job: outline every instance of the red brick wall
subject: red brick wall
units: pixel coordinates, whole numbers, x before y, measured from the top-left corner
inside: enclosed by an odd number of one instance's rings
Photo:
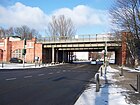
[[[4,39],[0,39],[0,62],[3,61],[4,54],[4,50],[5,46],[4,48],[5,42],[4,44],[5,40]]]
[[[24,44],[23,40],[19,41],[15,41],[11,42],[12,44],[11,43],[12,51],[12,52],[18,49],[23,49],[24,48]]]
[[[39,57],[41,62],[42,62],[42,52],[43,48],[42,50],[42,44],[40,43],[36,43],[35,46],[35,56],[38,56]]]
[[[3,60],[4,62],[8,62],[10,60],[11,52],[11,42],[9,42],[9,38],[5,38],[7,39],[4,39],[4,43],[3,54]]]
[[[26,47],[26,51],[25,60],[27,62],[33,63],[34,62],[35,54],[35,41],[29,40],[25,43],[27,43]]]

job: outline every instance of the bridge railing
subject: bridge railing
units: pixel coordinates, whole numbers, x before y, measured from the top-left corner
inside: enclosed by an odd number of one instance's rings
[[[53,37],[45,37],[43,41],[40,42],[48,43],[52,43],[50,42],[55,43],[56,43],[59,42],[57,43],[62,42],[84,42],[97,41],[97,42],[100,41],[114,41],[115,40],[114,35],[110,34],[93,34],[95,35],[91,34],[93,35],[90,34],[88,35],[77,35],[70,37],[57,37],[59,36],[55,37],[57,36]]]

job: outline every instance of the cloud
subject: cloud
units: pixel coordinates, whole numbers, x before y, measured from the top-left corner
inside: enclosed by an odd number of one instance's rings
[[[42,11],[39,7],[35,7],[27,6],[19,2],[18,2],[14,4],[14,5],[6,7],[2,6],[0,6],[0,24],[6,26],[10,27],[11,26],[15,27],[17,26],[26,25],[30,27],[31,28],[37,29],[38,31],[42,30],[43,32],[47,25],[53,15],[59,16],[60,15],[65,15],[66,17],[70,17],[76,26],[77,29],[90,26],[91,27],[100,26],[104,26],[108,25],[108,18],[107,11],[95,9],[88,6],[83,5],[79,5],[71,9],[69,8],[62,8],[55,10],[50,14],[47,14]]]
[[[89,26],[96,25],[107,25],[108,23],[108,17],[107,13],[108,15],[107,11],[103,10],[100,10],[88,7],[88,6],[83,5],[79,5],[77,6],[72,9],[66,8],[62,8],[57,10],[53,12],[53,15],[59,16],[60,15],[64,15],[71,18],[77,27],[85,26],[89,25],[87,26],[91,25]]]
[[[12,26],[16,27],[14,26],[28,25],[30,27],[40,30],[46,26],[48,21],[48,17],[40,8],[36,7],[34,7],[26,6],[19,2],[18,1],[15,5],[7,7],[4,7],[0,6],[0,24],[2,24],[8,26]]]

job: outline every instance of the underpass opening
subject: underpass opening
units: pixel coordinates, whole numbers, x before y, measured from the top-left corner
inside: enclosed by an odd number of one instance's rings
[[[95,48],[90,49],[86,48],[88,49],[81,48],[81,49],[79,48],[78,50],[78,48],[74,50],[74,47],[72,50],[65,48],[54,48],[54,56],[53,56],[54,58],[52,59],[52,48],[45,48],[43,53],[44,57],[43,55],[44,61],[46,63],[52,63],[52,61],[55,63],[65,63],[80,62],[80,61],[83,62],[92,62],[90,61],[95,60],[103,62],[104,60],[104,51],[103,47],[102,49],[93,49]],[[108,49],[107,54],[107,58],[109,63],[114,64],[116,64],[120,62],[118,58],[121,58],[119,57],[120,55],[120,51],[117,49],[113,50]]]

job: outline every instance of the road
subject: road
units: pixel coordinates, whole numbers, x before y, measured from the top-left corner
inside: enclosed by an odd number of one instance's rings
[[[40,68],[41,69],[13,70],[0,71],[0,105],[73,105],[82,92],[84,91],[87,85],[88,84],[89,84],[91,79],[93,78],[99,67],[98,65],[78,64],[64,64],[66,65],[62,65]]]

